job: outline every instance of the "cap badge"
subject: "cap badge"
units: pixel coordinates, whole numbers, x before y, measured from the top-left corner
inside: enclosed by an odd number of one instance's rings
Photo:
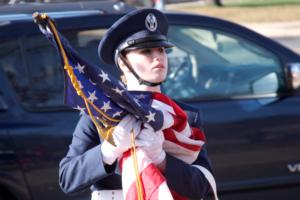
[[[154,14],[150,13],[149,13],[146,18],[145,20],[145,24],[147,29],[152,32],[155,31],[156,31],[158,23],[157,24],[157,20]]]

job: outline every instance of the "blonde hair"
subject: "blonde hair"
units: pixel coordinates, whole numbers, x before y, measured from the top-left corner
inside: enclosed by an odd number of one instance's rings
[[[125,75],[123,73],[120,77],[121,81],[126,85],[127,85],[127,81]]]

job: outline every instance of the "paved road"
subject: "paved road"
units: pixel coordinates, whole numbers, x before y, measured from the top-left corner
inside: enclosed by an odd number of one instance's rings
[[[271,38],[286,46],[292,49],[299,54],[300,54],[300,36],[298,37],[279,37]]]
[[[285,22],[253,23],[241,23],[241,24],[266,36],[271,38],[288,47],[292,49],[296,52],[300,54],[300,18],[299,21]],[[183,5],[187,5],[191,6],[195,4],[197,6],[199,6],[199,3],[203,3],[204,6],[204,1],[197,1],[195,2],[191,2],[176,4],[168,4],[167,3],[166,8],[170,10],[175,10],[179,7]]]
[[[292,49],[300,54],[300,21],[295,21],[293,22],[280,22],[260,23],[243,23],[243,25],[262,34],[271,38],[288,47]]]

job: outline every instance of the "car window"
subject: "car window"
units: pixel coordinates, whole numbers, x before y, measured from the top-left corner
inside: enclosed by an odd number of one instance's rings
[[[169,95],[176,99],[219,98],[226,98],[234,96],[248,96],[268,94],[277,92],[281,89],[283,82],[283,74],[280,62],[276,55],[266,49],[238,36],[217,30],[206,28],[202,28],[182,26],[171,26],[169,32],[169,39],[177,46],[168,50],[169,64],[169,72],[167,80],[164,84],[164,91]]]
[[[28,98],[26,94],[28,89],[28,74],[24,64],[20,46],[21,40],[16,39],[18,40],[6,41],[1,41],[0,44],[0,68],[5,72],[7,77],[11,82],[17,92],[22,99],[28,100]]]
[[[62,64],[56,51],[56,50],[43,35],[36,35],[32,36],[25,36],[17,40],[13,40],[2,42],[0,44],[0,67],[3,68],[16,91],[23,106],[30,109],[63,106],[64,83],[62,69]],[[71,43],[74,48],[87,60],[91,63],[95,63],[100,65],[97,53],[97,47],[101,36],[105,32],[104,28],[100,30],[73,31],[63,32],[63,34]]]

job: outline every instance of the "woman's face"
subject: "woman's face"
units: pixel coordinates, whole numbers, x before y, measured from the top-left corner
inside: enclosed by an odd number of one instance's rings
[[[166,77],[168,68],[168,62],[166,53],[164,47],[159,47],[157,48],[153,48],[141,49],[131,50],[127,53],[126,54],[127,59],[131,65],[134,71],[144,80],[155,83],[164,81]]]

